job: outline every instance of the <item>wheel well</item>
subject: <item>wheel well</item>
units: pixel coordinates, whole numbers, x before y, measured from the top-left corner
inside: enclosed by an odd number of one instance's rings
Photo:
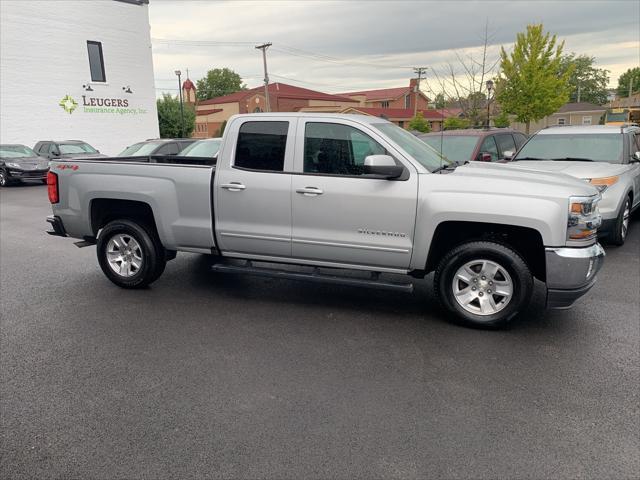
[[[534,276],[542,281],[546,280],[546,270],[544,245],[540,233],[532,228],[491,223],[450,221],[439,224],[435,231],[431,244],[425,269],[427,273],[433,271],[446,253],[456,246],[469,241],[480,240],[489,240],[507,245],[519,253],[523,258]]]
[[[98,231],[111,221],[118,219],[126,219],[135,221],[148,227],[157,235],[156,224],[152,209],[148,204],[139,201],[112,199],[101,199],[93,199],[90,206],[91,216],[91,225],[94,236],[97,236]]]

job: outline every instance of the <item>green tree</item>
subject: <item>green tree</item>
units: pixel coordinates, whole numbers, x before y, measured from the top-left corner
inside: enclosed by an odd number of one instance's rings
[[[445,108],[446,104],[446,102],[445,97],[443,93],[437,93],[434,99],[434,105],[436,109],[440,109]]]
[[[464,129],[469,127],[470,123],[468,119],[456,117],[449,117],[445,119],[443,124],[444,130],[449,130]]]
[[[618,77],[617,95],[620,97],[629,97],[630,84],[632,83],[632,93],[636,93],[640,92],[640,67],[637,67],[629,69]]]
[[[240,75],[228,68],[216,68],[208,71],[205,77],[197,80],[196,84],[197,100],[205,100],[225,95],[246,89],[246,85],[243,84]]]
[[[501,128],[505,128],[510,126],[510,121],[509,117],[507,113],[503,111],[498,115],[493,118],[493,122],[495,127]]]
[[[161,138],[191,137],[195,126],[195,112],[191,105],[187,104],[183,104],[184,110],[184,131],[182,131],[182,123],[180,107],[180,102],[178,98],[164,92],[163,97],[157,100],[157,105],[159,128]]]
[[[496,97],[505,112],[515,114],[517,121],[526,123],[526,132],[529,133],[531,122],[538,120],[556,111],[569,100],[570,87],[569,80],[573,72],[573,66],[569,66],[566,70],[562,72],[562,53],[564,42],[557,43],[556,36],[544,33],[542,24],[527,26],[526,32],[518,33],[512,54],[507,54],[505,49],[501,47],[501,70],[496,87]]]
[[[407,128],[411,131],[418,131],[423,133],[427,133],[431,131],[430,125],[427,120],[425,120],[423,113],[419,111],[411,120],[408,124]]]
[[[569,78],[570,94],[570,102],[588,102],[599,105],[607,104],[607,86],[609,82],[608,70],[594,67],[595,57],[591,57],[587,55],[577,55],[572,53],[561,58],[561,71],[564,72],[572,68],[572,72]]]

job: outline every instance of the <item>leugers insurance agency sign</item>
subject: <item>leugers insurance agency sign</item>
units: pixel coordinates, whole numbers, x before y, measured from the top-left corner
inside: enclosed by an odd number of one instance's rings
[[[82,94],[76,98],[66,93],[59,102],[59,106],[66,112],[70,114],[77,112],[111,115],[140,115],[148,113],[147,109],[141,108],[134,105],[130,98],[124,98],[97,96],[86,94]]]

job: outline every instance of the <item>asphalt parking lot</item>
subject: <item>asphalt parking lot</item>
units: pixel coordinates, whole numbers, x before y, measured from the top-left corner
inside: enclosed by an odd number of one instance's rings
[[[432,296],[429,276],[412,295],[210,273],[205,256],[180,254],[157,283],[145,291],[124,291],[109,283],[97,265],[94,247],[77,249],[71,240],[46,236],[44,218],[50,211],[44,186],[9,187],[0,191],[1,368],[1,478],[10,478],[435,478],[637,478],[640,474],[640,214],[633,220],[626,246],[607,248],[607,259],[596,288],[570,311],[545,311],[540,287],[525,316],[507,331],[490,332],[467,329],[446,323]]]

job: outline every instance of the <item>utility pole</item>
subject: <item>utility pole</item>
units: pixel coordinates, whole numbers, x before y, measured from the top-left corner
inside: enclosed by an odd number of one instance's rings
[[[577,97],[577,103],[580,103],[581,99],[581,86],[582,85],[578,84]]]
[[[629,90],[629,95],[627,96],[631,97],[632,96],[633,86],[633,80],[634,80],[633,76],[630,75]]]
[[[266,55],[266,50],[273,44],[270,42],[254,47],[258,49],[262,50],[263,57],[264,73],[265,76],[264,81],[264,85],[266,105],[266,111],[269,112],[271,111],[269,93],[268,89],[269,79],[268,75]]]
[[[417,83],[415,87],[415,91],[414,112],[414,117],[417,116],[418,94],[420,90],[420,86],[421,80],[423,73],[426,73],[427,68],[425,67],[415,67],[413,72],[418,74],[418,78]]]
[[[184,118],[183,97],[182,92],[181,75],[181,71],[177,69],[174,73],[176,74],[178,78],[179,96],[180,107],[181,121],[180,138],[184,137],[185,130],[184,127]]]

